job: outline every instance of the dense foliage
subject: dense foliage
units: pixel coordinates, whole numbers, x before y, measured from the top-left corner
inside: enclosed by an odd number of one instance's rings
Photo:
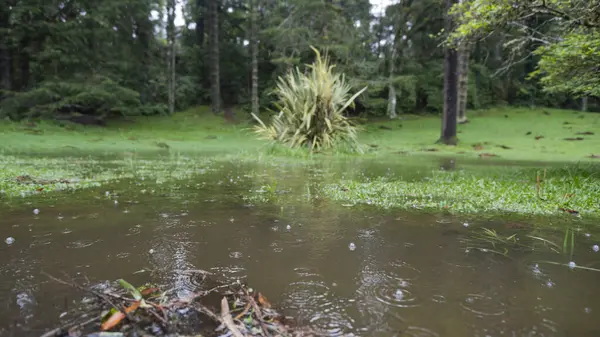
[[[327,51],[338,70],[344,73],[356,92],[366,85],[370,88],[357,98],[353,113],[373,115],[420,112],[441,112],[443,104],[444,6],[441,0],[410,0],[394,2],[385,8],[374,8],[368,0],[103,0],[7,0],[0,8],[0,116],[14,119],[81,113],[104,117],[143,114],[161,114],[212,102],[215,112],[228,111],[234,106],[250,105],[253,93],[262,108],[272,106],[269,92],[277,86],[277,78],[298,66],[302,68],[313,61],[312,45],[322,52]],[[455,12],[461,24],[456,32],[459,37],[468,39],[469,53],[467,108],[476,108],[504,104],[579,107],[579,96],[594,97],[600,95],[597,68],[599,62],[597,0],[528,0],[515,7],[507,0],[464,0]]]

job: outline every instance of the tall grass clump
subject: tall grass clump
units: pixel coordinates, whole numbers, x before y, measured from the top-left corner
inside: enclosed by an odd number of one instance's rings
[[[344,144],[358,150],[357,129],[343,113],[348,107],[353,106],[355,98],[365,91],[366,87],[353,95],[350,94],[351,86],[347,83],[344,75],[333,72],[334,65],[330,65],[328,56],[322,57],[317,49],[310,47],[316,52],[316,59],[312,65],[307,65],[309,71],[305,74],[298,68],[289,72],[284,76],[278,78],[276,88],[274,92],[277,98],[275,105],[279,111],[272,119],[270,125],[266,125],[257,115],[252,116],[261,124],[255,127],[255,132],[263,138],[281,143],[293,148],[298,147],[307,147],[311,150],[327,149]]]

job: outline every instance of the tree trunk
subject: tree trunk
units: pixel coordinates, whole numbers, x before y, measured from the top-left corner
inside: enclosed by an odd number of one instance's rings
[[[393,81],[395,74],[395,67],[396,49],[395,36],[391,39],[391,50],[389,63],[388,92],[388,103],[387,112],[390,119],[396,119],[398,116],[396,112],[397,101],[396,90]]]
[[[202,48],[204,44],[205,20],[205,0],[196,0],[196,26],[195,28],[197,43],[200,48]]]
[[[449,145],[457,145],[457,121],[458,75],[457,77],[458,64],[457,51],[449,46],[446,46],[445,52],[444,77],[444,108],[442,118],[442,125],[441,136],[438,142]],[[448,32],[452,31],[453,27],[453,21],[451,17],[448,13],[454,4],[456,0],[446,0],[446,18],[445,31]]]
[[[209,0],[210,34],[210,66],[211,88],[211,111],[216,114],[220,113],[221,98],[220,93],[220,80],[219,57],[219,37],[218,32],[219,28],[218,19],[218,9],[220,0]]]
[[[176,58],[175,51],[176,53],[175,44],[176,40],[175,35],[175,22],[174,24],[175,16],[176,0],[167,0],[167,33],[168,49],[167,53],[168,73],[168,106],[169,114],[173,114],[175,107],[175,62]]]
[[[257,13],[259,5],[258,2],[260,0],[250,0],[251,20],[251,24],[250,31],[251,35],[250,39],[251,47],[251,53],[252,61],[251,59],[252,74],[251,97],[252,113],[257,116],[259,115],[259,108],[258,85],[258,42]]]
[[[9,46],[8,35],[3,33],[0,37],[0,90],[5,90],[9,91],[12,89],[11,58]],[[10,13],[8,8],[0,8],[0,29],[7,29],[9,26]],[[0,92],[0,100],[3,96]]]
[[[460,125],[468,122],[468,119],[466,115],[466,110],[468,95],[469,62],[469,57],[470,49],[467,43],[461,43],[459,51],[458,60],[458,67],[459,71],[458,80],[458,102],[457,121]]]
[[[588,110],[588,98],[589,97],[585,96],[581,98],[581,111],[583,112],[587,112]]]

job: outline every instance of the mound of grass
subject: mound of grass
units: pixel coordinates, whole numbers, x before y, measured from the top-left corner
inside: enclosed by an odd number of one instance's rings
[[[351,204],[366,204],[386,208],[444,210],[457,213],[512,213],[537,215],[575,214],[600,216],[600,166],[591,165],[565,168],[551,168],[545,172],[534,169],[512,169],[480,170],[476,172],[462,171],[436,171],[426,178],[407,181],[383,177],[364,181],[346,180],[333,184],[323,184],[321,193],[332,199]]]

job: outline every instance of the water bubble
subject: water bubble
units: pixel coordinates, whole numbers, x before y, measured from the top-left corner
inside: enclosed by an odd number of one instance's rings
[[[600,251],[600,247],[597,245],[593,245],[592,248],[593,251],[596,252]]]
[[[38,210],[37,208],[33,210],[34,215],[38,215],[40,211],[39,212],[39,208]]]
[[[469,224],[465,222],[464,224],[463,222],[463,226],[466,227],[464,228],[469,227]]]
[[[356,245],[352,242],[351,242],[348,247],[349,247],[350,250],[353,251],[356,249]]]
[[[572,261],[568,263],[568,265],[570,269],[574,269],[576,267],[576,263]]]
[[[395,291],[394,297],[398,300],[402,300],[404,296],[404,292],[403,294],[402,290],[399,289]]]
[[[8,237],[5,239],[5,243],[9,245],[13,244],[15,241],[16,240],[12,237]]]

